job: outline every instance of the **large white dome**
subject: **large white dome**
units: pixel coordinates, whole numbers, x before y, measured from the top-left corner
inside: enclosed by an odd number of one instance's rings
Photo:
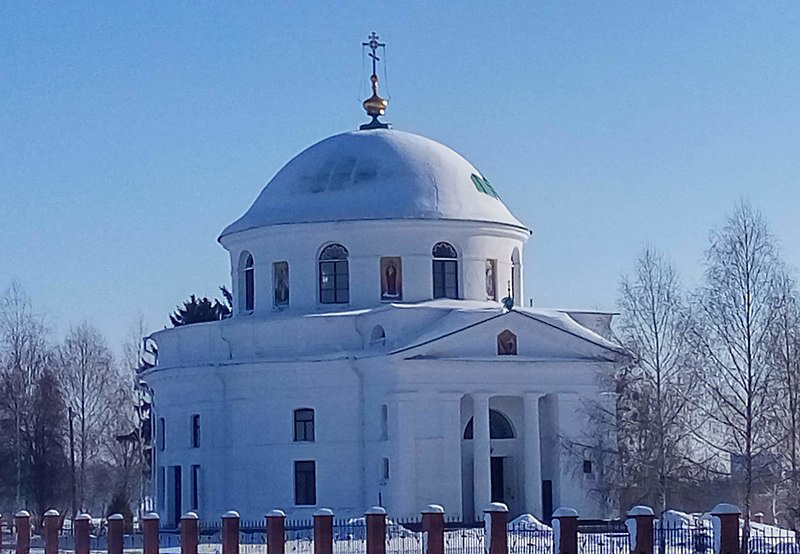
[[[484,221],[524,228],[503,203],[492,186],[474,166],[453,150],[439,143],[417,135],[390,129],[376,129],[343,133],[326,139],[306,149],[284,166],[267,185],[247,212],[224,230],[221,236],[263,226],[298,223],[361,220],[407,219],[430,219]]]

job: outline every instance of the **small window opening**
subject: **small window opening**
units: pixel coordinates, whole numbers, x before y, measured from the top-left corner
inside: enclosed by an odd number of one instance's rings
[[[294,413],[294,442],[314,442],[315,438],[314,419],[314,409],[297,409]]]

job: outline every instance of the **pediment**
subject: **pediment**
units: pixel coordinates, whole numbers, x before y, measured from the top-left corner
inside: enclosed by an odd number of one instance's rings
[[[622,361],[629,355],[621,348],[581,326],[564,314],[544,317],[513,310],[509,312],[479,319],[469,324],[454,328],[444,321],[405,347],[395,350],[392,355],[408,359],[453,359],[476,360],[496,359],[500,361],[553,360]]]

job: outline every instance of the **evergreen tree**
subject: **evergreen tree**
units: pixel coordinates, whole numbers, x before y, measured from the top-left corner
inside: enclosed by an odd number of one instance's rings
[[[68,464],[63,441],[66,416],[66,408],[58,380],[51,369],[45,369],[37,380],[33,394],[32,409],[30,415],[30,439],[26,467],[28,471],[28,497],[36,514],[41,515],[49,509],[57,507],[64,502],[67,495],[66,486],[69,482],[68,475]]]
[[[176,311],[170,315],[170,320],[174,327],[197,323],[221,320],[230,316],[231,310],[229,306],[220,302],[218,299],[210,300],[207,296],[199,300],[193,293],[188,301],[183,302],[183,307],[177,307]],[[230,294],[225,287],[220,287],[227,302],[230,303]]]

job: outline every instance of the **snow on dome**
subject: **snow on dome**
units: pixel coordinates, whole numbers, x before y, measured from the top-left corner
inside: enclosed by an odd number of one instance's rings
[[[437,142],[417,135],[390,129],[348,132],[330,137],[306,149],[284,166],[265,187],[249,210],[239,219],[224,230],[220,237],[257,227],[281,224],[357,220],[396,219],[447,219],[495,222],[524,228],[503,203],[490,183],[475,167],[453,150]]]

